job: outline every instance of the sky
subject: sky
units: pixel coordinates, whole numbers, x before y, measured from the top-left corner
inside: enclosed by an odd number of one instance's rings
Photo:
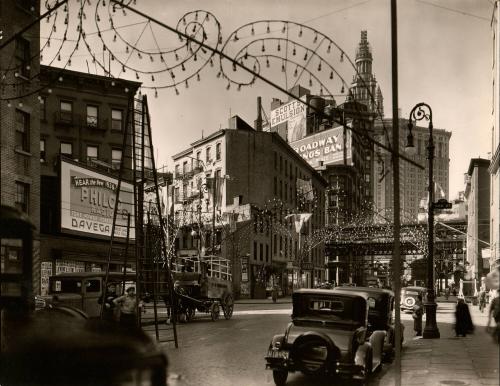
[[[406,118],[415,104],[425,102],[432,106],[434,127],[451,131],[450,150],[450,199],[464,188],[464,176],[471,158],[488,158],[491,150],[492,104],[492,37],[490,22],[493,9],[492,0],[399,0],[398,8],[399,105],[401,116]],[[135,8],[174,28],[178,25],[184,28],[181,19],[185,13],[200,10],[200,15],[210,12],[219,22],[224,42],[234,30],[248,23],[276,19],[269,36],[280,37],[282,20],[303,24],[325,34],[353,60],[362,30],[366,29],[373,56],[373,71],[383,93],[386,119],[392,115],[391,70],[390,0],[313,0],[309,1],[287,0],[276,1],[264,0],[241,1],[231,0],[137,0]],[[218,59],[214,67],[206,66],[202,68],[203,58],[199,57],[195,63],[192,58],[186,62],[186,72],[176,69],[176,82],[186,75],[200,74],[200,82],[193,78],[188,81],[188,88],[182,83],[177,86],[179,96],[172,88],[159,90],[143,89],[148,98],[158,165],[173,169],[172,155],[188,148],[191,142],[227,126],[230,115],[238,115],[251,125],[256,118],[256,98],[261,95],[264,109],[269,116],[271,98],[288,99],[280,91],[258,80],[251,86],[243,86],[239,92],[234,84],[227,90],[227,80],[216,76],[219,71]],[[154,24],[143,28],[143,24],[120,28],[117,45],[123,39],[147,52],[172,49],[183,45],[175,34]],[[117,58],[122,56],[127,64],[138,69],[139,81],[152,86],[150,76],[141,72],[156,71],[173,63],[172,56],[165,55],[166,64],[137,57],[125,52],[122,45],[110,49]],[[280,71],[282,60],[272,61],[270,69],[262,68],[261,74],[286,89],[296,81],[291,75],[295,66],[288,65],[285,73]],[[329,65],[349,84],[355,72],[346,59],[341,63],[338,49],[328,57],[323,46],[319,48],[327,59],[323,64],[323,69]],[[238,43],[231,40],[225,52],[234,55],[238,46],[266,36],[264,22],[255,25],[255,36],[251,35],[249,27],[238,32]],[[311,33],[298,38],[298,28],[291,22],[288,26],[289,41],[303,44],[312,49],[316,47]],[[336,76],[333,81],[323,78],[327,93],[333,94],[338,104],[345,98],[340,93],[340,78]],[[126,26],[142,19],[128,12],[125,16],[118,12],[114,16],[114,26]],[[74,54],[72,69],[89,69],[83,62],[91,57],[80,50]],[[217,34],[214,19],[206,23],[207,43],[215,46]],[[123,73],[120,67],[109,61],[112,75],[136,80],[135,72],[129,70]],[[309,76],[302,76],[297,82],[319,94],[319,83],[314,78],[313,87],[308,87]],[[169,72],[156,74],[155,85],[172,83]],[[240,70],[233,74],[230,66],[224,65],[225,73],[229,76],[244,80],[249,78]],[[110,48],[114,44],[112,31],[102,34]],[[318,76],[317,63],[311,62],[308,69]],[[276,50],[276,42],[267,42],[267,51]],[[92,64],[89,71],[102,74],[102,70]],[[103,50],[92,44],[97,56]],[[195,18],[192,14],[186,17],[188,23]]]

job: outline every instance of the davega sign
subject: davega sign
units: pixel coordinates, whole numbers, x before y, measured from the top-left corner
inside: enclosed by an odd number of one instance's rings
[[[347,165],[351,165],[352,161],[351,135],[348,129],[344,138],[344,128],[340,126],[310,136],[290,144],[294,150],[302,156],[311,166],[316,167],[320,165],[319,161],[323,161],[323,165],[334,164],[340,164],[344,162],[344,150]]]
[[[114,207],[116,202],[117,179],[85,168],[66,161],[61,161],[61,232],[81,234],[87,236],[110,237],[111,233]],[[128,215],[130,212],[130,239],[135,239],[133,198],[133,185],[122,181],[115,227],[115,237],[127,238],[127,227]]]

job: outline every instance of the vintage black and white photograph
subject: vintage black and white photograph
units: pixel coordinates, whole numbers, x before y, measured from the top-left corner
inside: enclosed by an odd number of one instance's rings
[[[500,386],[500,365],[500,0],[0,0],[0,386],[466,386]]]

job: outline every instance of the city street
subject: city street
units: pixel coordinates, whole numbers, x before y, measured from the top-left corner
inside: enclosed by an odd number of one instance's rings
[[[229,320],[221,319],[213,323],[208,316],[198,315],[192,323],[178,325],[180,349],[166,347],[169,360],[170,385],[273,385],[272,372],[265,370],[264,356],[271,337],[275,334],[283,332],[290,319],[291,303],[281,303],[275,304],[269,303],[236,304],[233,318]],[[468,363],[468,358],[450,359],[449,352],[441,360],[432,357],[432,365],[439,368],[438,375],[452,381],[467,379],[467,383],[453,383],[463,385],[498,385],[498,351],[485,332],[486,314],[480,314],[476,307],[470,307],[476,330],[475,334],[465,338],[455,338],[453,328],[455,303],[439,303],[437,316],[442,339],[431,342],[436,346],[451,348],[455,350],[466,350],[475,358]],[[403,384],[407,385],[408,375],[420,381],[412,384],[426,384],[421,376],[428,376],[429,370],[424,363],[423,357],[431,357],[431,349],[422,348],[420,344],[430,342],[414,338],[413,323],[410,314],[403,313],[402,318],[405,328],[405,339],[403,359]],[[289,375],[287,385],[324,385],[331,384],[330,380],[312,379],[298,373]],[[385,364],[382,370],[373,375],[370,385],[392,385],[392,364]]]

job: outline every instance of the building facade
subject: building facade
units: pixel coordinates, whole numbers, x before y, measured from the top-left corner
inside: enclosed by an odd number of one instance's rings
[[[489,253],[483,257],[483,249],[489,249],[490,243],[489,244],[490,231],[489,227],[490,211],[490,175],[488,171],[490,161],[485,159],[478,158],[471,159],[467,174],[465,175],[466,183],[465,196],[467,203],[468,210],[467,215],[467,251],[466,258],[471,270],[474,274],[474,278],[480,283],[482,278],[486,276],[489,272]]]
[[[231,262],[236,297],[264,297],[274,283],[284,294],[299,284],[310,287],[325,279],[323,243],[312,244],[312,235],[324,226],[324,194],[326,181],[276,133],[255,130],[235,115],[230,120],[228,129],[220,130],[209,136],[193,142],[189,148],[173,156],[174,165],[174,209],[177,223],[181,228],[177,244],[177,258],[210,255],[221,256]],[[298,213],[299,209],[308,209],[313,214],[302,229],[301,245],[291,217],[286,216]]]
[[[492,158],[489,170],[491,175],[491,179],[490,188],[491,188],[490,197],[491,210],[490,215],[490,237],[491,243],[490,248],[491,252],[490,263],[491,270],[497,269],[500,265],[500,167],[500,109],[498,105],[500,100],[500,67],[499,63],[500,45],[500,23],[499,25],[500,12],[499,1],[494,2],[491,24],[493,50],[492,55],[492,106],[491,149]]]
[[[139,83],[50,67],[41,66],[41,82],[45,86],[40,96],[40,134],[38,140],[40,148],[41,202],[40,212],[42,221],[40,225],[41,253],[41,293],[46,294],[48,290],[48,276],[64,272],[97,271],[104,269],[109,248],[110,225],[112,221],[115,195],[113,188],[117,182],[121,159],[125,157],[125,166],[129,171],[131,167],[130,150],[123,150],[123,141],[128,102],[138,91]],[[124,201],[123,210],[134,215],[131,206],[131,185],[127,185],[125,197],[120,194],[120,202]],[[110,270],[121,270],[123,259],[112,255]],[[127,220],[118,216],[118,222]],[[116,243],[124,243],[121,237]],[[127,178],[126,172],[122,178]]]
[[[16,34],[39,16],[40,2],[36,0],[28,1],[5,0],[0,2],[0,22],[3,38],[2,42],[12,37],[16,38],[0,51],[1,94],[0,107],[0,188],[0,204],[17,208],[29,216],[35,228],[33,247],[33,288],[35,293],[39,293],[40,287],[39,265],[40,245],[39,237],[40,221],[40,188],[39,135],[40,125],[39,112],[40,104],[36,90],[38,86],[36,81],[39,71],[39,43],[40,27],[38,23],[20,35]],[[8,240],[2,239],[2,267],[6,256],[19,255],[19,246],[9,244]]]

